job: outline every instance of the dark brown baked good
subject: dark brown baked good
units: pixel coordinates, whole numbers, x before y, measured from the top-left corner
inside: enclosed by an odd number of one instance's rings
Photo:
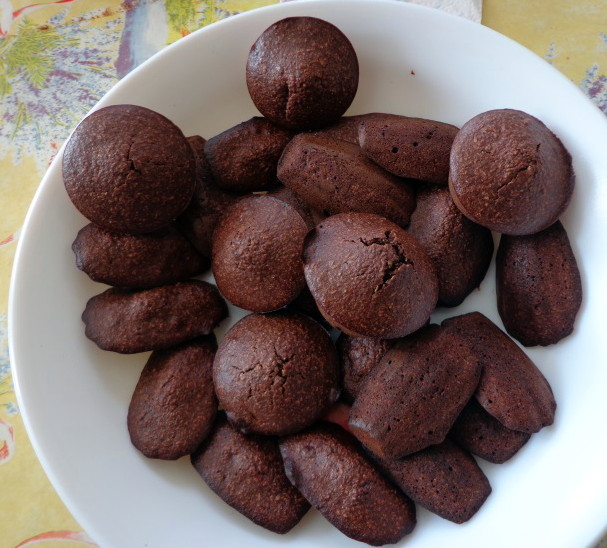
[[[378,215],[359,213],[344,213],[327,218],[308,234],[304,250],[304,268],[307,284],[323,316],[334,326],[352,336],[383,338],[396,338],[404,336],[418,329],[426,323],[435,306],[438,294],[438,284],[434,266],[418,242],[397,225]]]
[[[255,105],[264,116],[277,125],[299,131],[324,127],[338,120],[354,99],[358,86],[359,71],[357,56],[349,40],[337,27],[323,20],[311,17],[290,17],[274,23],[261,34],[250,50],[246,68],[246,78],[248,90]]]
[[[283,435],[301,430],[315,421],[337,399],[339,392],[339,372],[336,352],[328,333],[312,319],[297,313],[282,311],[271,314],[252,314],[242,319],[230,329],[221,342],[214,363],[214,382],[217,396],[231,423],[243,432],[273,435]]]
[[[473,397],[461,413],[448,435],[459,445],[473,454],[493,463],[500,464],[510,459],[530,439],[531,434],[508,429],[480,406],[476,399]]]
[[[411,500],[389,483],[367,459],[354,438],[337,426],[327,423],[319,423],[308,430],[281,439],[280,448],[287,476],[306,498],[326,519],[347,536],[373,546],[396,543],[415,528],[416,521],[415,508]]]
[[[392,340],[374,338],[354,337],[341,333],[336,344],[341,365],[342,383],[342,398],[346,401],[350,403],[354,401],[366,377],[373,368],[378,365],[381,360],[393,343]]]
[[[302,291],[287,307],[288,310],[302,313],[310,317],[323,325],[324,328],[330,329],[330,326],[320,312],[312,295],[306,285]]]
[[[190,146],[194,155],[195,163],[195,171],[196,185],[207,185],[214,182],[211,167],[205,154],[206,139],[199,135],[193,135],[186,138]]]
[[[388,173],[365,156],[358,146],[339,139],[334,139],[318,134],[302,133],[293,138],[285,148],[278,165],[278,176],[281,182],[290,189],[305,203],[312,209],[328,215],[347,212],[359,212],[374,213],[385,217],[402,226],[407,225],[415,205],[415,199],[412,187],[406,182]]]
[[[450,153],[453,140],[459,129],[455,126],[441,122],[425,119],[389,114],[362,120],[359,127],[359,140],[361,148],[367,156],[388,171],[400,177],[411,178],[438,185],[446,186],[448,182]]]
[[[339,425],[343,430],[349,431],[348,422],[351,406],[345,403],[341,400],[339,400],[334,404],[325,412],[321,418],[322,421],[330,422]]]
[[[328,138],[344,140],[356,145],[359,145],[359,127],[362,121],[378,117],[382,118],[385,114],[381,113],[367,113],[362,115],[345,116],[341,117],[338,121],[333,124],[315,132],[317,134]]]
[[[201,254],[207,257],[211,257],[212,238],[215,227],[219,219],[232,203],[239,199],[238,195],[221,190],[216,185],[212,176],[211,169],[204,154],[205,139],[196,135],[187,138],[194,153],[196,164],[196,188],[192,200],[184,212],[177,220],[176,226]]]
[[[445,330],[457,334],[469,344],[482,364],[482,375],[475,393],[475,397],[483,408],[509,429],[529,433],[537,432],[543,427],[553,423],[556,403],[549,383],[537,367],[519,346],[479,311],[443,320],[442,326]]]
[[[502,236],[496,258],[497,303],[500,316],[508,333],[526,346],[547,345],[554,344],[573,332],[576,317],[582,301],[582,289],[580,273],[566,232],[562,224],[557,221],[554,225],[536,234],[527,236]]]
[[[305,281],[301,256],[304,240],[309,228],[299,212],[285,202],[269,196],[256,195],[243,198],[226,212],[215,228],[212,252],[212,268],[216,283],[223,296],[236,306],[256,312],[266,312],[282,308],[298,296],[305,286]]]
[[[85,334],[102,349],[127,354],[167,348],[196,337],[207,335],[228,315],[227,306],[214,285],[196,279],[143,290],[132,290],[113,288],[89,299],[81,318],[86,325]]]
[[[489,481],[472,456],[448,439],[441,443],[430,447],[401,459],[382,460],[378,458],[378,464],[402,491],[420,505],[443,518],[459,524],[466,522],[479,510],[491,492]]]
[[[277,199],[284,202],[294,208],[302,217],[310,229],[315,225],[314,218],[311,212],[305,203],[299,199],[299,197],[288,188],[281,185],[279,187],[266,193],[266,195]]]
[[[199,274],[210,266],[210,261],[199,253],[186,238],[173,227],[164,228],[152,233],[137,235],[110,232],[90,223],[80,230],[72,246],[76,259],[76,265],[93,280],[114,286],[133,288],[148,288],[182,281]]]
[[[278,127],[262,117],[254,117],[207,140],[205,147],[205,154],[211,168],[216,184],[222,189],[239,193],[243,193],[268,189],[278,185],[278,180],[276,174],[277,163],[284,148],[293,136],[292,132]]]
[[[195,164],[192,150],[180,129],[163,115],[143,107],[132,105],[113,105],[96,110],[80,123],[69,138],[64,151],[62,168],[65,187],[72,202],[83,215],[95,224],[108,230],[137,234],[154,231],[168,225],[182,213],[192,198],[195,185]]]
[[[439,291],[438,304],[445,306],[457,306],[482,282],[491,262],[494,246],[491,232],[486,228],[474,223],[462,214],[452,200],[448,189],[440,187],[420,188],[417,194],[417,206],[411,217],[411,221],[407,231],[420,243],[435,265],[439,282]]]
[[[131,441],[146,457],[173,460],[192,453],[202,442],[210,432],[217,412],[217,399],[214,392],[212,376],[212,364],[217,345],[214,334],[165,350],[160,350],[152,353],[142,371],[129,405],[127,423]]]
[[[498,109],[479,114],[465,124],[454,139],[450,161],[449,185],[454,201],[462,212],[473,221],[501,233],[513,235],[522,235],[535,233],[553,224],[567,207],[574,187],[574,176],[570,155],[560,141],[540,120],[522,111],[509,109]]]
[[[282,534],[286,533],[296,525],[309,509],[310,505],[296,488],[292,486],[285,474],[282,460],[276,439],[264,436],[244,435],[232,427],[226,420],[224,415],[220,413],[212,433],[191,457],[192,464],[202,478],[221,499],[253,522],[273,532]]]
[[[361,388],[350,412],[349,429],[368,449],[381,458],[399,458],[413,453],[443,441],[460,413],[474,392],[479,380],[481,368],[478,360],[464,340],[456,334],[434,325],[430,325],[407,338],[394,344],[368,376]]]

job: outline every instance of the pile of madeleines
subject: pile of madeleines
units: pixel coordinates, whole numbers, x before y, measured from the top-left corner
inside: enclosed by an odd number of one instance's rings
[[[555,135],[539,120],[519,110],[504,109],[480,113],[460,128],[438,121],[381,113],[343,116],[357,92],[359,73],[357,56],[347,37],[333,25],[317,18],[297,17],[279,20],[260,35],[247,56],[246,77],[250,96],[261,114],[209,139],[187,137],[165,116],[134,104],[97,109],[79,124],[66,145],[63,161],[64,186],[77,209],[90,220],[73,243],[77,266],[93,280],[114,286],[89,300],[83,315],[87,336],[104,350],[122,353],[153,351],[143,369],[128,410],[128,428],[133,445],[149,458],[174,459],[186,456],[214,492],[250,520],[278,534],[291,530],[312,505],[348,537],[373,545],[395,543],[415,528],[416,503],[457,524],[472,518],[492,490],[473,455],[500,464],[514,455],[537,431],[553,422],[556,405],[549,383],[511,336],[526,346],[553,344],[571,333],[581,300],[580,275],[564,228],[558,220],[568,204],[575,184],[570,155]],[[493,231],[501,235],[496,261],[498,310],[509,336],[480,312],[456,316],[434,326],[429,319],[436,306],[455,307],[483,281],[493,255]],[[235,323],[218,344],[212,331],[228,316],[227,301],[252,313]],[[195,277],[211,268],[217,287]]]

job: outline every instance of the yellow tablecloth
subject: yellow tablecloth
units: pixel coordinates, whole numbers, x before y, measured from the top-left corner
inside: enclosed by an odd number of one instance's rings
[[[47,479],[31,447],[20,416],[12,383],[7,344],[7,302],[10,272],[20,228],[29,204],[48,164],[72,128],[113,84],[159,47],[172,42],[202,26],[241,11],[273,3],[277,0],[42,0],[42,4],[23,0],[0,0],[0,461],[0,548],[14,548],[35,545],[51,548],[94,545],[65,508]],[[501,32],[530,48],[573,80],[607,113],[607,0],[483,0],[483,24]],[[157,10],[161,24],[152,37],[141,24],[150,10]]]

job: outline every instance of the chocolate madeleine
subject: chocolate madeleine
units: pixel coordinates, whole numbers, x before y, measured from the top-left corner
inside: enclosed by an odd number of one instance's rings
[[[316,226],[307,236],[303,255],[306,281],[319,309],[328,322],[349,335],[360,337],[393,338],[403,337],[426,324],[436,304],[438,293],[438,282],[433,264],[418,242],[397,225],[378,215],[359,213],[345,213],[329,217]]]
[[[359,69],[356,53],[349,40],[337,27],[326,21],[311,17],[289,17],[274,23],[261,34],[251,48],[246,65],[246,82],[253,103],[264,116],[281,127],[301,131],[324,127],[338,120],[352,103],[358,87]]]
[[[478,114],[465,124],[454,138],[450,160],[449,187],[455,202],[460,210],[474,222],[500,233],[514,235],[524,235],[536,233],[553,224],[561,215],[568,205],[573,191],[575,178],[569,153],[558,138],[538,119],[520,110],[506,109],[497,109]]]
[[[441,443],[432,446],[401,459],[378,459],[378,464],[397,486],[414,501],[430,511],[449,521],[460,524],[469,520],[481,507],[491,492],[489,481],[472,456],[448,439]]]
[[[277,188],[266,193],[266,195],[277,199],[293,207],[301,216],[309,227],[312,228],[315,224],[313,215],[307,206],[301,201],[297,195],[288,188],[282,185]]]
[[[372,369],[377,366],[386,353],[393,344],[392,340],[374,338],[352,337],[343,333],[341,333],[337,341],[337,348],[340,359],[342,376],[342,398],[346,401],[350,403],[354,401],[359,391],[360,387]]]
[[[244,432],[271,435],[284,435],[301,430],[316,421],[339,396],[339,375],[337,355],[328,333],[315,321],[301,314],[285,311],[269,314],[252,314],[242,319],[231,328],[220,343],[215,359],[213,373],[217,396],[231,423]]]
[[[448,189],[440,187],[420,188],[417,194],[417,206],[411,217],[411,221],[407,230],[421,245],[435,265],[439,282],[439,291],[438,304],[445,306],[457,306],[483,281],[490,264],[494,247],[491,232],[486,228],[472,222],[461,213],[451,198]]]
[[[481,406],[507,428],[531,434],[553,423],[556,403],[549,383],[537,367],[519,346],[479,311],[443,320],[442,326],[446,331],[457,334],[469,344],[482,365],[482,374],[475,395]]]
[[[177,219],[176,226],[201,254],[209,258],[211,257],[212,239],[215,227],[218,221],[232,203],[239,199],[238,195],[226,192],[217,187],[213,179],[210,166],[204,155],[204,148],[206,140],[200,136],[195,135],[187,139],[193,151],[196,162],[196,188],[192,200],[182,215]]]
[[[362,212],[380,215],[402,226],[407,225],[415,205],[415,199],[412,187],[404,180],[391,175],[366,157],[358,146],[351,143],[317,134],[302,133],[294,137],[285,148],[278,165],[278,176],[281,182],[290,189],[313,210],[329,215],[348,212]]]
[[[62,170],[65,187],[72,202],[85,217],[97,225],[108,230],[133,234],[152,232],[168,225],[182,213],[192,198],[195,187],[195,162],[192,150],[180,129],[171,121],[159,113],[140,106],[123,104],[104,107],[90,114],[78,125],[67,142],[62,161]]]
[[[315,132],[316,134],[331,138],[344,140],[356,145],[359,145],[359,127],[362,121],[379,117],[383,119],[384,113],[368,113],[366,114],[348,116],[344,116],[333,124]]]
[[[86,336],[97,344],[101,349],[127,354],[167,348],[193,338],[209,334],[228,314],[227,306],[214,285],[195,279],[170,285],[138,291],[113,288],[89,299],[82,315]]]
[[[530,438],[531,434],[513,430],[507,428],[482,408],[474,397],[468,404],[461,413],[448,435],[459,445],[473,454],[493,463],[500,464],[507,461],[522,448]]]
[[[308,430],[283,438],[280,443],[280,449],[284,462],[286,474],[292,483],[325,518],[348,537],[373,546],[396,543],[414,529],[416,523],[415,508],[412,501],[386,480],[368,460],[354,438],[338,426],[327,423],[319,423]]]
[[[434,325],[430,325],[407,338],[397,342],[384,356],[379,364],[370,372],[350,410],[349,429],[368,449],[381,458],[400,458],[443,441],[460,413],[476,389],[481,371],[479,360],[464,339],[455,333]]]
[[[582,302],[582,289],[580,273],[566,232],[560,221],[539,233],[528,236],[502,236],[498,249],[496,261],[497,295],[498,311],[508,333],[526,346],[549,345],[556,343],[573,332],[576,317]]]
[[[214,392],[212,377],[212,365],[217,345],[215,335],[209,335],[166,350],[159,350],[152,353],[143,369],[131,399],[128,411],[127,424],[132,444],[147,457],[169,460],[173,460],[192,453],[208,435],[213,425],[217,410],[217,399]]]
[[[198,185],[202,184],[205,185],[213,181],[213,176],[211,167],[206,157],[204,152],[207,140],[199,135],[193,135],[186,138],[194,155],[195,162],[196,184]]]
[[[210,166],[216,184],[221,188],[232,192],[241,193],[264,190],[277,186],[278,182],[276,171],[277,163],[284,148],[294,134],[290,131],[278,127],[262,117],[254,117],[207,140],[205,147],[205,154]]]
[[[302,291],[287,307],[288,310],[305,314],[321,324],[325,327],[330,328],[329,324],[326,321],[319,310],[315,300],[306,285]]]
[[[277,440],[270,437],[242,434],[232,427],[226,420],[224,415],[220,413],[213,431],[207,439],[191,456],[192,465],[211,489],[225,502],[253,522],[275,533],[284,534],[293,528],[301,519],[311,506],[286,477]]]
[[[173,227],[164,228],[152,233],[136,235],[110,232],[90,223],[80,230],[72,246],[75,255],[77,267],[89,276],[92,280],[123,288],[149,288],[183,281],[201,273],[210,266],[210,261],[196,250],[190,242]]]
[[[368,157],[388,171],[400,177],[406,177],[438,185],[447,186],[448,182],[450,154],[453,141],[459,129],[452,125],[432,120],[390,114],[386,114],[361,121],[359,128],[359,140],[361,148]]]
[[[212,269],[218,289],[227,300],[239,307],[256,312],[268,312],[284,307],[297,297],[306,286],[301,255],[304,239],[310,228],[296,209],[285,202],[267,195],[254,195],[243,198],[226,212],[215,228],[212,251]]]

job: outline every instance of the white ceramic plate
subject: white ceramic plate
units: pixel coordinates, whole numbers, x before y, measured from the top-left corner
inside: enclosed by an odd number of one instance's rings
[[[534,436],[515,458],[502,466],[483,464],[494,491],[478,514],[467,524],[458,526],[420,510],[418,528],[401,543],[411,548],[431,547],[470,548],[482,547],[579,548],[590,546],[607,523],[607,374],[605,344],[607,197],[607,121],[573,84],[526,49],[484,27],[437,11],[396,2],[343,0],[283,4],[239,15],[195,33],[163,51],[118,84],[99,104],[130,102],[156,109],[175,121],[188,134],[211,136],[257,113],[246,92],[244,67],[250,45],[268,25],[288,15],[314,15],[336,23],[351,40],[359,56],[361,71],[360,88],[349,113],[384,111],[431,118],[460,125],[482,110],[506,107],[522,109],[540,118],[559,135],[572,154],[578,182],[573,202],[563,219],[581,267],[585,296],[574,334],[554,347],[528,350],[551,384],[559,404],[555,424]],[[253,547],[283,545],[301,547],[356,546],[312,510],[290,534],[279,537],[252,524],[223,503],[204,485],[185,458],[175,463],[146,460],[130,445],[125,420],[129,399],[147,355],[123,356],[102,352],[84,337],[80,315],[87,299],[105,288],[92,282],[76,269],[70,245],[84,221],[68,200],[62,184],[59,153],[43,181],[30,210],[19,244],[11,288],[10,329],[11,357],[21,411],[38,456],[59,493],[82,526],[104,548],[147,548]],[[479,308],[500,325],[496,311],[492,268],[481,288],[459,308],[437,314],[437,318]]]

